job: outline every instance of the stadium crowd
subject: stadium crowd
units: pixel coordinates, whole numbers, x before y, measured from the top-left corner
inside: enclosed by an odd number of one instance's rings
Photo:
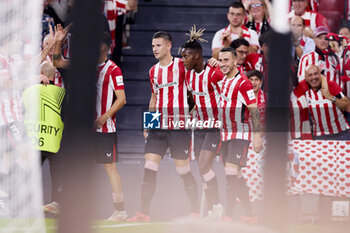
[[[245,210],[245,216],[241,217],[242,222],[253,223],[258,222],[249,199],[249,191],[240,169],[245,166],[250,142],[257,153],[263,150],[263,137],[268,79],[269,52],[271,33],[271,17],[272,7],[269,0],[245,0],[232,2],[227,9],[228,25],[215,33],[211,43],[212,59],[205,63],[202,53],[203,30],[191,29],[188,41],[184,41],[181,50],[181,59],[171,55],[172,37],[168,32],[156,32],[152,39],[152,48],[154,56],[159,62],[150,68],[149,74],[152,91],[149,106],[151,112],[160,113],[163,124],[160,130],[145,129],[145,157],[144,176],[142,184],[140,212],[129,218],[125,210],[121,180],[115,164],[116,127],[115,114],[123,107],[127,100],[124,90],[123,76],[120,68],[123,39],[124,17],[128,12],[137,10],[137,0],[104,0],[101,9],[100,53],[98,63],[98,72],[95,128],[97,161],[103,163],[110,180],[115,211],[108,220],[113,221],[150,221],[149,210],[156,187],[156,177],[160,162],[169,147],[176,169],[184,184],[184,188],[191,204],[191,217],[199,218],[199,205],[197,183],[191,172],[189,154],[191,133],[185,125],[174,125],[174,121],[185,121],[191,117],[197,121],[219,121],[222,125],[200,126],[195,127],[193,145],[206,195],[209,217],[231,222],[236,199],[239,198]],[[326,17],[317,12],[319,0],[291,0],[291,9],[288,15],[292,36],[290,53],[284,56],[291,56],[291,73],[289,79],[292,90],[290,100],[290,139],[350,140],[349,125],[350,119],[350,28],[345,24],[340,26],[339,31],[331,31]],[[59,97],[64,89],[65,70],[69,67],[71,38],[70,29],[72,21],[70,14],[74,0],[44,0],[40,81],[60,88],[53,92]],[[52,203],[44,206],[44,212],[59,214],[59,194],[62,190],[60,177],[56,168],[59,159],[58,148],[37,148],[42,151],[42,162],[49,158],[52,181]],[[214,158],[219,152],[223,157],[226,180],[227,205],[225,209],[219,199],[216,175],[212,167]],[[11,79],[9,72],[11,59],[0,56],[1,85]],[[6,120],[1,111],[1,128],[22,118]],[[59,145],[62,135],[62,131],[60,136],[49,140],[56,140]]]

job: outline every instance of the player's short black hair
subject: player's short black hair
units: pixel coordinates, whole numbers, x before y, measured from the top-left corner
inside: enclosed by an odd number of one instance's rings
[[[242,8],[245,13],[245,8],[241,1],[234,1],[229,5],[229,9],[230,7],[235,8]]]
[[[269,44],[269,43],[271,39],[272,34],[271,30],[269,30],[260,35],[259,40],[259,44],[261,48],[264,44],[270,45]]]
[[[170,34],[167,32],[163,31],[159,31],[157,32],[153,35],[152,39],[162,38],[171,42],[172,42],[172,38]]]
[[[200,43],[196,40],[190,40],[192,41],[188,41],[181,46],[182,49],[188,49],[195,50],[193,51],[200,53],[198,54],[202,54],[202,47]]]
[[[228,52],[232,53],[234,57],[237,57],[237,53],[236,53],[235,49],[234,49],[231,47],[225,47],[221,49],[220,52]]]
[[[100,32],[100,43],[103,44],[107,45],[109,48],[112,42],[111,37],[109,33],[105,31],[101,31],[103,32]]]
[[[254,69],[255,70],[251,70],[247,73],[247,77],[249,78],[255,76],[259,78],[261,80],[265,79],[264,78],[263,74],[261,74],[263,73],[259,71]]]
[[[238,38],[238,39],[233,40],[230,45],[230,47],[233,47],[231,48],[236,49],[242,45],[249,47],[250,45],[248,41],[246,39],[242,38]]]

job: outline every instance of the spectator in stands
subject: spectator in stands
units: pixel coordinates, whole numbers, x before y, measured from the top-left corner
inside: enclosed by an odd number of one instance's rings
[[[329,33],[328,32],[327,37],[329,41],[329,44],[332,50],[333,50],[340,60],[341,62],[341,60],[343,49],[341,42],[341,39],[338,34],[333,33]]]
[[[341,88],[336,82],[328,80],[322,75],[320,67],[314,64],[310,64],[305,70],[305,80],[302,80],[294,90],[294,94],[298,97],[305,95],[308,108],[312,123],[313,139],[322,140],[350,140],[349,125],[345,119],[343,111],[350,112],[350,101],[343,93]]]
[[[303,32],[305,29],[305,22],[303,18],[299,16],[295,16],[291,19],[290,23],[292,34],[292,40],[293,44],[292,51],[292,57],[297,61],[297,65],[299,63],[299,59],[304,55],[315,50],[315,45],[314,41],[310,38],[304,35]]]
[[[107,18],[109,24],[111,39],[112,37],[112,43],[110,53],[109,53],[113,61],[119,66],[121,66],[121,56],[123,28],[124,18],[127,11],[132,11],[137,9],[137,0],[103,0],[103,9],[102,11]]]
[[[261,34],[269,30],[270,28],[269,21],[270,23],[269,14],[270,13],[272,7],[270,2],[267,0],[251,0],[250,3],[248,10],[249,11],[248,20],[246,24],[246,27],[253,30],[257,32],[259,38]]]
[[[256,70],[250,70],[247,74],[247,78],[249,79],[252,84],[255,97],[257,101],[257,107],[259,112],[260,118],[260,124],[262,131],[264,131],[265,121],[265,114],[266,100],[266,96],[262,89],[261,89],[263,82],[264,78],[262,73]],[[250,115],[250,119],[251,121],[251,117]]]
[[[316,12],[318,11],[319,3],[320,0],[308,0],[308,5],[307,9],[312,11]],[[290,5],[292,5],[292,0],[290,0]]]
[[[344,43],[344,41],[342,42],[343,46],[347,46],[347,45],[350,41],[350,30],[348,26],[344,24],[340,26],[338,30],[338,34],[341,36],[346,39]]]
[[[212,43],[212,56],[217,59],[221,48],[225,47],[229,47],[230,43],[234,40],[238,38],[243,38],[247,40],[250,44],[249,51],[252,52],[258,52],[258,35],[254,30],[250,29],[243,25],[245,14],[245,10],[243,4],[240,2],[234,2],[229,6],[229,10],[227,14],[227,18],[230,23],[227,27],[220,30],[215,33]]]
[[[247,66],[246,61],[247,56],[249,53],[249,42],[243,38],[239,38],[231,42],[230,47],[231,47],[236,50],[237,56],[237,64],[236,66],[239,71],[244,74],[245,74],[251,69]]]
[[[49,15],[45,13],[45,11],[43,12],[42,23],[42,40],[48,33],[49,35],[50,29],[50,25],[52,29],[53,27],[54,29],[55,23],[54,18]],[[48,1],[44,0],[43,5],[43,9],[45,10],[46,5],[47,7],[47,2]]]
[[[48,15],[53,18],[54,23],[55,25],[57,24],[61,24],[63,23],[57,15],[55,11],[50,5],[50,0],[43,0],[43,10],[44,14]]]
[[[321,69],[321,73],[325,75],[328,81],[335,81],[342,88],[340,68],[340,62],[338,57],[330,47],[327,35],[329,32],[328,28],[324,26],[321,26],[316,28],[314,35],[314,41],[316,45],[315,51],[309,53],[303,56],[300,61],[298,71],[298,78],[299,82],[305,79],[305,71],[308,66],[312,64],[317,65]]]
[[[266,32],[260,36],[259,40],[260,48],[261,53],[254,53],[248,54],[246,60],[246,64],[247,70],[252,70],[254,69],[259,71],[263,73],[263,75],[265,78],[263,82],[263,86],[262,88],[266,93],[267,89],[267,85],[268,69],[268,58],[269,46],[269,42],[271,38],[271,33],[272,32],[268,31]]]
[[[344,38],[342,41],[342,46],[343,50],[341,60],[341,68],[342,66],[341,75],[341,79],[343,83],[343,90],[345,95],[349,98],[350,98],[350,48],[349,44],[350,38],[350,32],[349,28],[345,25],[342,25],[339,29],[339,35]],[[350,115],[349,113],[345,113],[346,116],[349,123],[350,123]]]
[[[326,26],[328,29],[328,23],[326,18],[322,15],[316,12],[311,12],[313,11],[308,10],[309,2],[308,0],[292,0],[292,4],[293,10],[289,13],[288,18],[290,19],[294,17],[295,15],[300,16],[305,20],[305,25],[306,27],[303,34],[312,38],[314,33],[315,29],[320,26]]]

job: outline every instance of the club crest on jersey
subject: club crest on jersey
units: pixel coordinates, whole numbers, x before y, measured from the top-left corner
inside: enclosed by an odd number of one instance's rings
[[[174,75],[178,76],[177,75],[179,74],[179,70],[178,69],[174,69],[173,71]]]
[[[322,70],[326,69],[326,63],[323,61],[319,61],[318,64],[319,68]]]
[[[143,115],[143,128],[146,129],[160,129],[161,127],[161,113],[159,112],[144,112]]]

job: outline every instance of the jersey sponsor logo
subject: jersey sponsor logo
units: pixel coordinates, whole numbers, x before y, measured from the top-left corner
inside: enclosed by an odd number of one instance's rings
[[[251,100],[255,99],[254,91],[253,90],[249,90],[248,92],[247,90],[247,94],[250,101]]]
[[[155,84],[156,88],[159,89],[169,87],[178,85],[178,82],[177,81],[173,81],[173,82],[161,84]]]
[[[205,96],[209,94],[208,93],[202,92],[193,91],[191,92],[195,95],[201,96]]]
[[[161,113],[159,112],[144,112],[143,117],[143,128],[146,129],[160,129],[161,127]]]
[[[312,99],[308,99],[309,105],[323,105],[325,102],[326,101],[332,102],[331,101],[327,99],[317,100]]]

